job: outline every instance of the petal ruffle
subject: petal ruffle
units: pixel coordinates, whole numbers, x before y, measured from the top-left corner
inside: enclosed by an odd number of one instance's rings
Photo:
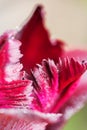
[[[67,101],[72,96],[79,86],[79,80],[81,76],[86,70],[86,64],[82,62],[79,62],[71,58],[72,59],[67,59],[61,59],[57,66],[53,61],[49,60],[47,61],[43,61],[41,66],[39,65],[36,66],[38,67],[35,67],[30,76],[29,79],[33,81],[33,83],[32,85],[34,89],[32,96],[36,98],[34,98],[33,103],[32,109],[34,109],[45,112],[51,111],[49,112],[57,112],[61,110],[61,108]]]
[[[4,109],[0,110],[0,130],[4,130],[2,129],[9,130],[7,129],[12,130],[46,130],[46,126],[49,124],[50,125],[54,123],[59,122],[61,117],[61,114],[55,114],[47,113],[47,114],[35,111],[24,110],[14,109]]]
[[[86,63],[81,62],[76,60],[72,58],[68,59],[67,58],[63,59],[61,61],[61,58],[58,65],[59,71],[59,91],[60,97],[58,99],[56,106],[53,111],[56,112],[56,111],[60,111],[62,106],[66,103],[77,90],[79,86],[79,81],[81,76],[85,73],[86,69]]]
[[[30,76],[29,79],[33,81],[32,85],[34,90],[33,93],[34,101],[33,99],[32,105],[32,109],[36,110],[34,109],[44,112],[50,112],[55,103],[55,102],[58,97],[58,72],[57,67],[53,61],[51,60],[45,61],[47,60],[43,60],[42,63],[42,65],[37,65],[37,67],[35,67],[33,71],[32,71]]]
[[[44,22],[44,17],[43,8],[42,6],[38,6],[32,16],[25,24],[17,34],[16,36],[18,40],[19,39],[22,42],[21,51],[24,56],[22,57],[21,62],[23,63],[24,69],[25,71],[29,72],[29,69],[34,67],[36,63],[39,63],[43,60],[41,59],[46,59],[51,58],[55,60],[56,62],[58,59],[58,57],[62,55],[63,51],[63,47],[64,43],[62,41],[58,40],[52,41],[50,38],[49,32],[45,29]]]

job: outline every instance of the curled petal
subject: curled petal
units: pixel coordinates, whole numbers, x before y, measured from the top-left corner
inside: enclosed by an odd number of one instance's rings
[[[43,60],[41,59],[46,59],[51,58],[55,60],[55,62],[56,60],[57,62],[59,55],[60,57],[63,52],[63,47],[64,43],[63,42],[59,40],[54,40],[53,42],[50,38],[50,35],[48,31],[45,29],[44,22],[44,13],[43,8],[42,6],[38,6],[32,16],[25,24],[20,30],[17,34],[16,36],[18,40],[19,39],[22,42],[21,51],[24,56],[22,57],[21,61],[23,64],[24,68],[28,73],[29,71],[29,69],[34,67],[35,65],[36,64],[41,62]]]

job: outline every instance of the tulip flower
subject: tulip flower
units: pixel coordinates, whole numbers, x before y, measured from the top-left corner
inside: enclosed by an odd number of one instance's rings
[[[51,40],[50,37],[49,32],[46,30],[43,19],[44,15],[42,6],[38,6],[35,11],[31,18],[17,31],[13,30],[7,31],[2,35],[0,37],[0,130],[57,130],[62,129],[62,127],[69,118],[78,110],[83,106],[87,99],[87,94],[86,92],[87,88],[86,78],[86,74],[87,64],[83,57],[81,60],[72,57],[68,57],[69,53],[64,51],[64,43],[60,40]]]

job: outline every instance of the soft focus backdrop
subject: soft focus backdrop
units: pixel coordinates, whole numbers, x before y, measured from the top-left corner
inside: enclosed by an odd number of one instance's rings
[[[45,17],[46,21],[45,22],[46,26],[50,31],[51,35],[52,33],[52,38],[58,37],[57,38],[61,39],[66,42],[66,49],[83,49],[87,50],[87,0],[0,0],[0,34],[6,30],[10,29],[14,29],[23,24],[23,23],[28,16],[30,16],[30,15],[32,11],[35,7],[36,5],[41,4],[44,6],[46,14]],[[87,116],[87,105],[86,107],[81,110],[81,111],[71,118],[71,119],[66,126],[64,130],[87,130],[87,122],[86,124]]]

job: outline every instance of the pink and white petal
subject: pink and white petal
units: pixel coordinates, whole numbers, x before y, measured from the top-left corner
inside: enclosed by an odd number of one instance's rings
[[[21,42],[20,42],[14,38],[15,34],[15,32],[13,31],[7,31],[9,32],[5,32],[1,37],[0,35],[0,83],[3,84],[7,82],[10,82],[14,80],[19,80],[21,77],[22,73],[20,73],[20,71],[22,68],[22,64],[20,64],[19,60],[22,56],[22,54],[20,54],[20,52],[19,48],[21,44]]]
[[[58,95],[58,71],[57,67],[54,62],[55,61],[50,60],[46,61],[47,60],[43,60],[42,63],[42,65],[37,65],[31,73],[30,77],[28,78],[34,82],[31,83],[33,83],[32,85],[34,89],[33,93],[34,101],[33,99],[32,109],[34,109],[35,111],[35,109],[43,112],[47,112],[51,111],[51,110],[54,106],[56,99],[57,101]]]
[[[45,128],[47,124],[46,122],[41,122],[43,121],[39,122],[41,121],[37,122],[39,121],[33,121],[35,120],[31,121],[27,120],[27,121],[23,119],[19,119],[15,116],[11,116],[3,114],[1,114],[0,117],[0,130],[45,130]]]
[[[28,73],[29,71],[29,69],[34,67],[36,63],[41,63],[42,59],[46,59],[51,58],[56,60],[54,61],[57,61],[59,56],[61,56],[63,52],[63,47],[64,43],[60,40],[54,40],[54,41],[50,39],[50,35],[46,28],[45,29],[44,16],[44,11],[42,6],[37,6],[37,7],[33,14],[29,20],[25,22],[24,26],[22,26],[22,27],[17,34],[16,37],[18,39],[22,42],[21,51],[24,56],[22,57],[21,61],[23,64],[24,68]]]
[[[24,108],[28,109],[31,108],[31,104],[33,99],[32,94],[33,87],[32,86],[32,81],[25,80],[21,80],[19,81],[14,81],[7,84],[1,84],[0,87],[0,109],[3,108],[18,108],[22,109]]]
[[[53,114],[49,113],[45,114],[47,113],[43,113],[36,111],[31,111],[24,109],[26,110],[22,109],[24,110],[10,109],[4,109],[0,110],[0,121],[1,125],[0,123],[1,130],[9,130],[7,129],[12,130],[46,130],[46,126],[49,124],[50,125],[60,121],[61,115],[62,114]]]

